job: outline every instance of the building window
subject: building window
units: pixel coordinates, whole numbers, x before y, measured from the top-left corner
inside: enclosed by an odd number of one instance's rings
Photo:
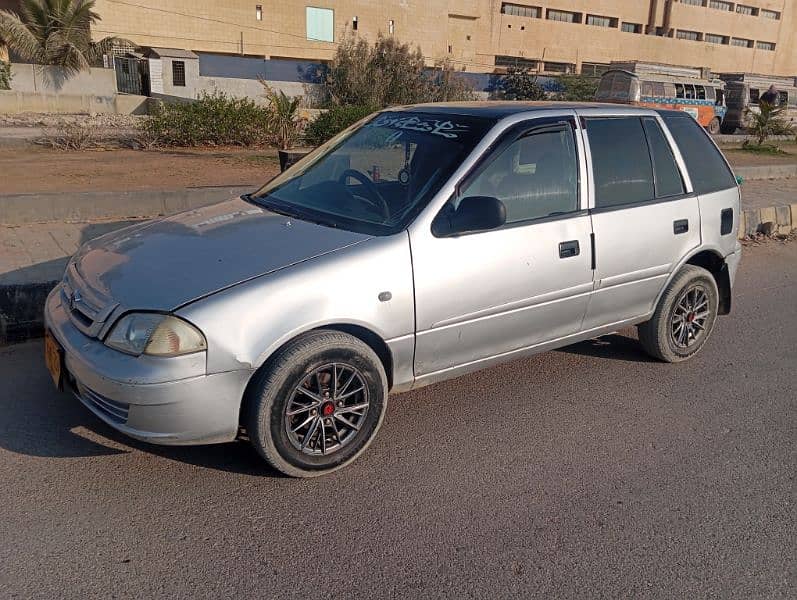
[[[570,63],[554,62],[543,62],[543,71],[551,73],[564,73],[566,74],[575,72],[575,65]]]
[[[388,21],[388,33],[392,36],[395,32],[395,28],[394,19],[393,21],[392,19]]]
[[[535,6],[530,6],[508,3],[502,3],[501,8],[501,13],[516,16],[535,18],[541,18],[542,14],[542,8]]]
[[[736,12],[743,15],[754,16],[758,16],[758,8],[750,6],[740,4],[736,6]]]
[[[727,45],[729,42],[729,37],[721,35],[706,33],[703,41],[714,44],[718,44]]]
[[[780,20],[781,16],[780,12],[764,9],[760,9],[760,17],[775,20]]]
[[[776,44],[771,42],[759,41],[756,44],[756,48],[760,50],[770,51],[774,51],[776,46]]]
[[[608,17],[595,15],[587,15],[586,20],[586,24],[589,25],[604,27],[611,27],[616,28],[618,20],[615,18]]]
[[[730,44],[732,46],[751,48],[753,47],[753,41],[748,39],[738,38],[735,37],[731,39]]]
[[[581,68],[581,74],[587,76],[598,77],[600,76],[609,69],[609,65],[601,63],[597,63],[583,62]]]
[[[494,63],[496,67],[510,67],[510,66],[536,70],[539,65],[539,61],[518,57],[502,55],[497,55]]]
[[[185,61],[178,61],[172,60],[172,72],[173,86],[180,87],[186,87]]]
[[[308,40],[334,42],[334,11],[331,9],[311,7],[306,7],[306,36]]]
[[[733,11],[733,5],[731,2],[727,2],[723,0],[709,0],[708,6],[711,8],[724,11],[731,12]]]
[[[623,32],[633,33],[640,34],[642,33],[642,25],[640,24],[627,22],[623,22],[621,28]]]
[[[546,18],[550,20],[571,23],[581,23],[581,13],[577,13],[573,12],[550,9],[547,10]]]
[[[680,1],[684,4],[696,6],[705,6],[705,0],[682,0]]]
[[[258,21],[262,21],[262,5],[256,5],[256,20]]]
[[[701,35],[699,32],[686,30],[682,30],[678,29],[676,33],[676,38],[679,39],[694,41],[700,41]]]

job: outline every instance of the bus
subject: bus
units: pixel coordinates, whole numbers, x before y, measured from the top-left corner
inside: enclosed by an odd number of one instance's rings
[[[785,107],[783,117],[797,127],[797,77],[784,77],[742,73],[723,73],[718,76],[725,82],[726,93],[727,113],[722,125],[722,133],[733,133],[738,128],[745,129],[749,124],[749,112],[757,112],[759,108],[759,99],[773,83],[779,91],[779,105]]]
[[[713,78],[708,70],[651,63],[629,62],[612,62],[609,69],[603,74],[595,97],[596,101],[631,104],[636,105],[681,110],[691,115],[712,134],[720,133],[726,113],[724,85],[722,80]]]

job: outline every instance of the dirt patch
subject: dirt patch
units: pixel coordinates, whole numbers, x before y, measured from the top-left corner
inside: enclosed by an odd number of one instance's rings
[[[113,191],[159,189],[177,189],[200,186],[254,186],[263,183],[279,172],[279,166],[276,151],[269,149],[218,148],[210,149],[176,149],[160,151],[114,150],[64,152],[36,146],[0,148],[0,194],[10,194],[65,191]]]

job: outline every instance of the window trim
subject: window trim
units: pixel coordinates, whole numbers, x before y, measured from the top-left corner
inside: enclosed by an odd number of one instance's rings
[[[457,181],[451,194],[435,214],[430,223],[430,233],[436,238],[460,237],[490,233],[512,228],[585,216],[590,212],[582,192],[582,166],[587,164],[585,154],[580,149],[579,140],[580,124],[572,113],[563,115],[532,118],[510,126],[483,152],[475,164]],[[485,231],[470,232],[458,234],[440,234],[435,232],[434,223],[453,199],[461,195],[463,189],[484,171],[500,154],[517,141],[528,136],[549,131],[559,131],[569,126],[572,135],[576,162],[576,178],[577,209],[569,212],[507,223],[501,227]]]

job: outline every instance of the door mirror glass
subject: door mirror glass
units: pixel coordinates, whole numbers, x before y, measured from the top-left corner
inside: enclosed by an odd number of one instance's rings
[[[434,223],[433,228],[435,235],[442,236],[448,236],[492,230],[503,226],[506,221],[506,209],[503,203],[495,197],[483,196],[471,196],[461,199],[456,209],[452,207],[440,213]]]

